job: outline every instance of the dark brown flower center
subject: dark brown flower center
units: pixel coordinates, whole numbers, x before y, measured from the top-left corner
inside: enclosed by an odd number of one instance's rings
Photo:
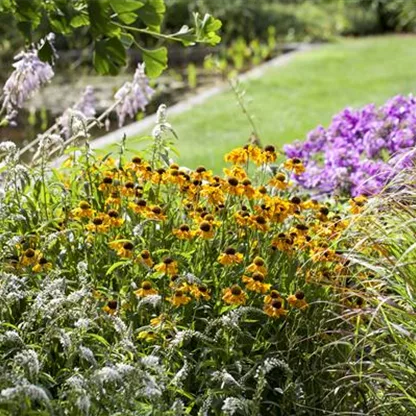
[[[265,225],[266,223],[266,219],[262,216],[256,216],[255,221],[260,225]]]
[[[166,265],[172,264],[175,261],[172,258],[168,257],[163,259],[163,263]]]
[[[225,249],[225,254],[230,255],[234,255],[236,254],[236,250],[234,248],[230,247],[229,247]]]
[[[91,209],[90,208],[90,204],[86,201],[82,201],[81,203],[80,201],[79,207],[83,210]]]
[[[241,295],[242,291],[240,287],[237,285],[235,285],[231,287],[231,291],[232,295],[237,296]]]
[[[129,242],[125,242],[123,245],[123,248],[126,250],[132,250],[134,247],[133,243]]]
[[[25,256],[25,257],[29,258],[33,258],[35,255],[35,251],[32,249],[27,249],[24,254]]]
[[[275,301],[274,301],[270,304],[272,304],[273,308],[278,309],[279,309],[283,306],[282,305],[281,301],[277,300]]]
[[[254,273],[252,277],[254,281],[259,282],[263,282],[264,280],[264,275],[260,273],[256,272],[257,273]]]
[[[239,182],[237,178],[233,177],[229,177],[227,181],[229,185],[235,187],[237,186]]]
[[[257,266],[260,266],[258,267],[264,266],[264,260],[262,258],[258,257],[257,256],[254,260],[254,264]]]
[[[303,292],[302,291],[298,291],[297,293],[296,291],[295,297],[299,300],[303,300],[305,296]]]
[[[108,215],[112,218],[116,218],[120,215],[119,214],[116,210],[112,209],[108,211]]]
[[[110,309],[114,310],[118,308],[117,307],[118,304],[116,300],[110,300],[107,305]]]
[[[142,289],[146,290],[150,290],[152,287],[152,286],[151,282],[147,281],[144,281],[141,286],[142,288]]]
[[[104,177],[103,179],[103,183],[106,184],[111,184],[113,181],[114,180],[110,177]]]
[[[211,229],[211,225],[207,222],[205,221],[201,223],[199,228],[203,231],[205,232],[209,232]]]
[[[184,224],[180,226],[180,230],[183,232],[187,232],[191,229],[190,228],[187,224]]]
[[[140,256],[144,259],[149,259],[150,257],[150,252],[147,250],[143,250],[140,255],[142,255]]]

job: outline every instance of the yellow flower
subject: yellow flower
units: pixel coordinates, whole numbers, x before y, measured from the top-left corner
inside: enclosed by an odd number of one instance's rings
[[[251,264],[246,268],[246,272],[250,273],[259,272],[263,274],[265,276],[267,273],[267,268],[266,268],[264,260],[260,257],[255,257],[255,258]]]
[[[188,304],[191,300],[191,298],[185,294],[182,290],[179,289],[175,291],[171,298],[168,298],[168,299],[175,307],[179,307],[179,306]]]
[[[113,191],[109,194],[111,195],[105,200],[105,204],[108,205],[114,205],[118,206],[121,205],[121,201],[119,192],[117,191]]]
[[[267,223],[267,221],[265,217],[261,215],[251,215],[250,218],[250,223],[252,227],[258,230],[266,233],[269,227]]]
[[[248,211],[247,211],[239,210],[241,211],[237,211],[234,215],[236,221],[238,225],[244,227],[250,224],[250,215]]]
[[[195,171],[191,173],[191,179],[194,180],[202,181],[204,180],[209,182],[212,176],[212,172],[211,170],[207,170],[204,166],[198,166]]]
[[[210,292],[206,286],[204,285],[191,285],[190,288],[190,293],[198,300],[200,299],[207,300],[207,301],[211,299]]]
[[[23,266],[27,266],[34,265],[37,261],[38,255],[39,257],[39,252],[30,248],[26,250],[25,251],[21,258],[21,263]]]
[[[212,225],[207,221],[203,221],[200,225],[198,231],[197,230],[198,235],[205,239],[210,239],[214,237],[214,229]]]
[[[150,320],[150,325],[153,327],[158,327],[168,321],[168,316],[165,314],[163,313],[158,316]]]
[[[111,242],[110,241],[109,245],[112,249],[116,251],[118,256],[124,258],[131,258],[133,255],[134,244],[130,241],[116,241],[118,240]]]
[[[275,300],[270,303],[266,303],[263,308],[264,312],[269,316],[272,318],[278,318],[286,315],[288,311],[283,308],[283,301],[281,300]]]
[[[33,272],[38,273],[43,271],[47,271],[51,269],[52,267],[52,263],[48,261],[45,257],[41,256],[39,256],[37,262],[37,263],[32,269]]]
[[[247,197],[248,199],[252,199],[254,198],[256,194],[256,190],[255,189],[252,185],[252,182],[249,180],[251,179],[246,178],[245,180],[244,178],[239,186],[239,195],[243,195]]]
[[[265,278],[263,274],[259,272],[255,272],[251,277],[247,276],[243,276],[242,280],[245,284],[247,289],[253,291],[264,294],[265,293],[270,289],[271,285],[272,284],[265,284],[264,281]]]
[[[136,296],[140,297],[144,297],[152,295],[156,295],[158,294],[158,290],[157,290],[152,287],[152,283],[149,281],[145,281],[141,283],[141,288],[135,291]]]
[[[152,267],[154,263],[148,250],[142,250],[137,259],[138,262],[143,264],[150,268]]]
[[[142,331],[138,334],[137,339],[147,341],[145,342],[150,342],[154,341],[157,337],[157,335],[154,331],[148,330],[150,331]]]
[[[91,222],[92,223],[90,223],[86,225],[86,229],[91,232],[99,232],[104,233],[108,231],[109,225],[108,225],[106,216],[104,214],[100,214],[93,218]]]
[[[293,158],[285,161],[284,166],[287,170],[293,171],[296,173],[295,174],[299,175],[305,171],[305,168],[302,162],[299,158]]]
[[[115,300],[111,300],[107,302],[107,304],[103,307],[103,311],[111,315],[113,315],[117,312],[118,302]]]
[[[269,185],[275,188],[280,190],[284,190],[288,188],[290,183],[286,182],[286,175],[283,173],[278,173],[269,181]]]
[[[355,215],[360,213],[363,209],[366,203],[367,203],[367,199],[365,196],[361,195],[362,196],[358,196],[349,200],[350,208],[351,213]]]
[[[297,291],[294,295],[290,295],[287,300],[289,304],[293,307],[303,310],[307,308],[309,306],[305,299],[305,294],[301,291]]]
[[[72,211],[72,215],[76,218],[90,218],[93,216],[93,212],[94,212],[91,208],[90,204],[86,201],[80,201],[77,208],[73,209]]]
[[[271,246],[273,250],[278,250],[283,252],[290,253],[293,251],[293,237],[289,236],[284,233],[279,233],[272,241]]]
[[[269,294],[265,296],[264,301],[264,303],[269,304],[273,302],[278,300],[282,302],[283,302],[283,300],[281,296],[277,290],[271,290]]]
[[[229,247],[218,257],[218,261],[223,265],[229,265],[238,264],[242,262],[243,260],[243,256],[241,253],[237,253],[235,249],[231,247]]]
[[[103,192],[109,192],[114,190],[113,181],[113,180],[112,176],[104,176],[104,177],[101,183],[98,187],[99,190]]]
[[[245,303],[247,299],[247,295],[238,285],[234,285],[224,290],[224,294],[222,298],[227,304],[241,305],[245,304]]]
[[[156,205],[151,207],[145,212],[145,216],[148,218],[161,221],[167,220],[165,219],[168,218],[164,215],[162,209],[158,206]]]
[[[174,275],[178,273],[178,266],[176,261],[169,257],[165,257],[162,262],[155,266],[155,271],[160,272],[162,272],[166,275],[170,276]]]
[[[174,229],[172,232],[173,235],[182,240],[189,240],[195,237],[195,232],[191,230],[189,226],[186,224],[182,224],[178,229]]]
[[[147,204],[147,202],[143,199],[139,199],[134,202],[130,202],[128,203],[128,207],[133,210],[136,214],[139,214],[146,213],[148,209]]]
[[[124,224],[124,219],[122,218],[120,218],[119,212],[113,209],[110,209],[107,213],[108,217],[107,220],[109,225],[113,227],[119,227]]]
[[[234,149],[229,153],[224,156],[224,161],[232,163],[236,165],[242,164],[240,165],[247,163],[249,157],[249,153],[247,149],[243,148],[238,148]]]

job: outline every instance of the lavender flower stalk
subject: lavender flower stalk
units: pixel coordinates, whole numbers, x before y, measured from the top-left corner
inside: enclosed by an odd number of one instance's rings
[[[42,43],[36,47],[34,46],[29,51],[22,52],[15,56],[14,70],[5,84],[3,88],[3,99],[2,110],[6,109],[6,119],[11,122],[16,117],[18,109],[23,107],[24,102],[34,95],[39,90],[41,86],[49,82],[54,75],[53,69],[49,63],[41,61],[38,56],[38,51]],[[49,34],[47,39],[50,43],[53,39],[53,34]]]
[[[134,77],[132,82],[126,82],[116,93],[114,97],[119,103],[116,108],[120,128],[124,123],[125,119],[128,115],[131,119],[135,116],[139,109],[143,111],[149,102],[155,91],[149,86],[147,78],[144,71],[145,65],[143,64],[138,64]]]

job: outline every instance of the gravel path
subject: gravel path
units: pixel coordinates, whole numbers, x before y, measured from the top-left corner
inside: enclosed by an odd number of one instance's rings
[[[156,122],[156,114],[152,114],[139,121],[130,124],[96,139],[90,143],[92,149],[104,148],[120,140],[124,136],[129,137],[137,135],[153,127]],[[239,76],[239,80],[243,81],[260,78],[268,69],[286,65],[289,62],[296,56],[317,47],[318,45],[303,44],[295,51],[286,53],[266,62]],[[169,117],[185,112],[198,105],[202,104],[210,98],[225,91],[231,87],[225,82],[218,85],[200,92],[168,108],[168,113]]]

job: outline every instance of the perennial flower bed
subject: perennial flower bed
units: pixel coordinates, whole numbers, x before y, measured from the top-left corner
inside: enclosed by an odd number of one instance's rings
[[[326,302],[333,296],[340,296],[351,311],[362,306],[362,299],[343,290],[347,261],[337,240],[349,223],[349,209],[297,196],[288,180],[290,173],[304,170],[301,160],[289,159],[282,165],[274,165],[277,155],[273,145],[263,149],[249,145],[236,149],[224,157],[230,164],[219,177],[202,165],[195,170],[183,168],[167,158],[168,142],[156,136],[148,150],[127,162],[122,144],[118,161],[110,157],[98,159],[87,150],[68,158],[59,170],[51,169],[44,164],[29,171],[17,162],[15,145],[3,142],[1,149],[7,153],[1,216],[2,274],[0,282],[1,345],[0,408],[24,415],[32,409],[65,409],[73,414],[97,414],[123,410],[123,414],[138,411],[142,414],[240,414],[284,413],[295,411],[297,402],[313,400],[312,393],[329,387],[331,374],[323,384],[307,378],[316,370],[316,363],[307,357],[324,341],[325,316],[338,307]],[[352,211],[360,211],[360,202],[352,200]]]

